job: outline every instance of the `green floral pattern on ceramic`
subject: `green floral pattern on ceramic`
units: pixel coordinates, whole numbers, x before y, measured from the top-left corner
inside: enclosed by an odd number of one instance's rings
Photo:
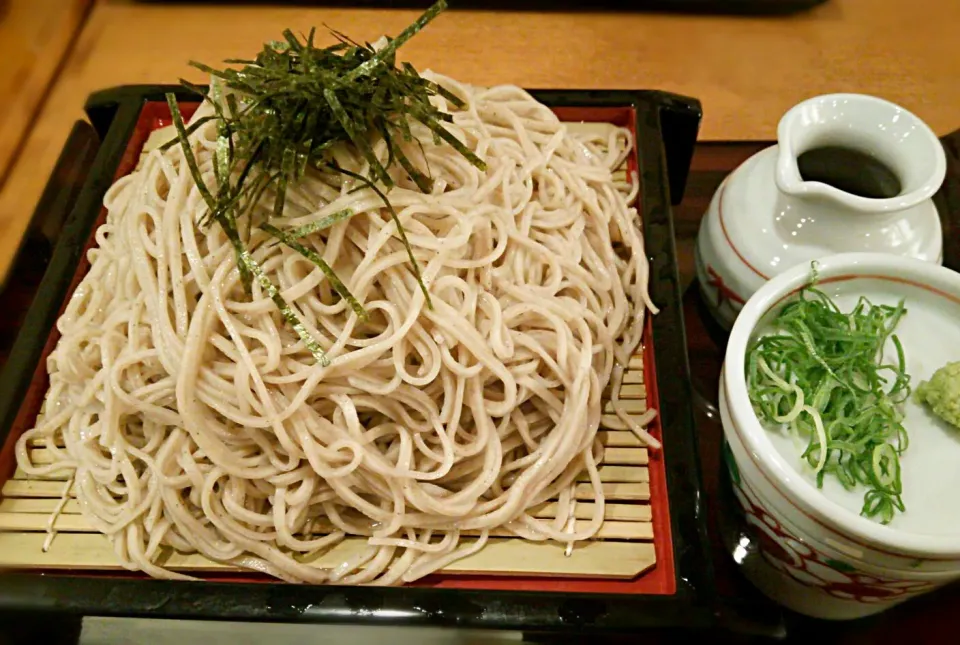
[[[849,573],[855,572],[857,570],[850,565],[844,562],[834,559],[826,559],[826,564],[835,570],[842,572]]]
[[[732,480],[734,484],[739,486],[741,484],[741,480],[739,468],[733,455],[729,444],[724,440],[722,444],[722,450],[724,462],[725,462]]]

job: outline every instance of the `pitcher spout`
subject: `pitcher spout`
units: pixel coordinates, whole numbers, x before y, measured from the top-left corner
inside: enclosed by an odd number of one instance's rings
[[[930,198],[943,182],[946,171],[946,160],[942,146],[930,128],[913,114],[894,104],[875,97],[855,94],[836,94],[817,97],[800,103],[784,115],[778,126],[778,154],[775,173],[776,186],[786,196],[816,200],[824,206],[830,204],[849,213],[889,213],[908,209]],[[820,149],[831,149],[830,157],[836,163],[838,151],[847,151],[849,158],[872,159],[881,168],[886,168],[898,190],[876,193],[851,191],[850,180],[867,171],[850,164],[841,169],[847,176],[848,182],[831,182],[822,176],[805,177],[799,161],[804,154],[813,154]]]

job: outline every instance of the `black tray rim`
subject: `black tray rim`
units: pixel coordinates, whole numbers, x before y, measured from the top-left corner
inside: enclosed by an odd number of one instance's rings
[[[661,422],[666,448],[664,453],[677,593],[670,595],[643,595],[443,589],[408,587],[395,588],[291,585],[280,583],[187,582],[85,575],[18,573],[5,575],[0,596],[0,610],[54,611],[82,615],[384,625],[424,625],[547,631],[620,632],[641,628],[708,628],[716,624],[716,603],[697,448],[671,205],[682,197],[702,113],[698,100],[658,91],[600,90],[529,90],[535,98],[552,107],[634,107],[636,114],[636,146],[641,182],[641,213],[650,268],[650,296],[662,310],[652,320]],[[55,321],[85,244],[144,105],[173,92],[181,102],[199,98],[179,85],[128,85],[91,94],[84,109],[103,141],[74,207],[67,218],[48,268],[0,378],[0,445],[5,443],[46,339]]]

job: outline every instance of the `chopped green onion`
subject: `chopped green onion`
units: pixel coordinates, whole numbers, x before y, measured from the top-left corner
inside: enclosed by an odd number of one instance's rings
[[[750,399],[758,418],[767,425],[785,425],[809,442],[801,457],[810,465],[820,488],[826,476],[834,476],[847,489],[866,488],[861,514],[888,524],[903,509],[900,457],[908,445],[908,436],[903,424],[902,404],[910,395],[910,377],[906,374],[904,350],[893,330],[906,312],[903,301],[894,306],[876,305],[862,297],[850,313],[844,313],[826,294],[810,285],[789,299],[773,319],[773,333],[757,337],[748,348],[745,372]],[[890,339],[897,357],[894,364],[883,363],[883,350]]]

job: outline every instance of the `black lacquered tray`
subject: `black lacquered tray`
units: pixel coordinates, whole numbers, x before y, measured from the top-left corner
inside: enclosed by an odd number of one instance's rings
[[[533,94],[567,120],[611,122],[634,129],[637,141],[635,163],[641,182],[640,210],[651,267],[650,295],[662,312],[651,319],[645,340],[644,366],[650,399],[658,409],[664,451],[650,467],[650,498],[662,504],[654,506],[656,566],[631,580],[552,579],[533,577],[451,579],[441,576],[411,588],[367,588],[295,586],[246,577],[212,576],[204,582],[166,582],[111,571],[22,568],[5,576],[0,609],[58,610],[77,614],[293,621],[452,625],[537,630],[627,631],[642,627],[707,627],[713,624],[716,607],[692,415],[691,396],[671,207],[683,194],[700,118],[697,101],[659,92],[538,91]],[[78,125],[57,166],[22,253],[34,258],[34,282],[44,253],[50,253],[46,267],[31,303],[5,365],[0,388],[0,431],[3,437],[0,459],[0,484],[10,480],[14,470],[12,447],[17,435],[30,424],[44,390],[43,358],[56,340],[50,332],[73,283],[84,269],[82,258],[102,210],[102,196],[119,172],[129,171],[150,129],[162,121],[163,93],[176,90],[184,103],[197,99],[173,87],[129,86],[93,94],[86,108],[91,125]],[[16,275],[7,289],[26,290]]]

